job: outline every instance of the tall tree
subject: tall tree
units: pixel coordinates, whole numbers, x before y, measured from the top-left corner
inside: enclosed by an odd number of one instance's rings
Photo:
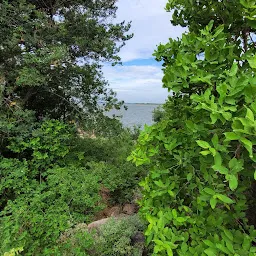
[[[107,88],[107,83],[104,79],[101,70],[101,65],[104,61],[115,63],[121,61],[117,54],[120,49],[131,36],[127,34],[131,23],[113,23],[116,13],[116,0],[99,1],[87,0],[64,1],[56,0],[46,0],[42,1],[32,0],[20,0],[16,1],[0,1],[0,39],[0,99],[1,108],[16,104],[20,107],[36,111],[36,117],[47,116],[66,119],[70,116],[74,117],[74,113],[87,114],[99,111],[98,102],[103,101],[110,106],[118,104],[114,92]]]
[[[61,241],[60,235],[79,222],[89,221],[101,207],[100,189],[101,179],[99,173],[101,169],[100,165],[91,168],[88,163],[92,158],[86,158],[86,150],[96,150],[85,140],[78,138],[74,125],[67,122],[75,119],[92,120],[103,116],[102,103],[107,107],[118,106],[122,103],[116,99],[114,92],[109,89],[101,71],[102,62],[119,63],[118,51],[132,35],[127,35],[131,23],[122,22],[115,24],[116,0],[76,0],[72,1],[52,0],[14,0],[0,1],[0,195],[0,255],[22,251],[22,255],[69,255],[69,249],[74,249],[73,255],[89,255],[90,246],[85,233],[80,245],[74,246],[73,242]],[[81,152],[75,149],[78,143],[84,146]]]

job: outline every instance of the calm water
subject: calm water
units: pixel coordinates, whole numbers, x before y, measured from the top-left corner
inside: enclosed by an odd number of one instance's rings
[[[152,119],[152,114],[153,110],[159,106],[158,104],[126,104],[128,103],[124,104],[128,107],[128,111],[123,108],[120,110],[112,110],[108,112],[107,111],[107,116],[111,117],[112,115],[121,116],[122,116],[120,119],[124,126],[127,127],[133,127],[134,125],[144,127],[145,124],[150,125],[154,123]]]

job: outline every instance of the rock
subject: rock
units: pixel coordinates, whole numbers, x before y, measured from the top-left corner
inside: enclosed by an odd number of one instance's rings
[[[109,217],[117,217],[121,214],[122,210],[123,209],[119,206],[114,206],[112,207],[108,207],[103,210],[99,212],[95,215],[95,221],[101,219]]]
[[[120,215],[121,211],[121,207],[119,206],[113,206],[115,207],[108,208],[104,210],[104,214],[108,217],[116,217]]]
[[[100,211],[95,214],[94,221],[96,221],[107,217],[104,212],[104,210]]]
[[[141,232],[137,232],[132,238],[132,244],[137,244],[139,243],[144,244],[145,242],[145,238],[143,233]]]
[[[137,207],[133,204],[125,204],[123,208],[123,213],[130,215],[132,215],[136,213],[137,211]]]
[[[102,219],[95,221],[91,223],[87,226],[89,231],[93,229],[97,229],[101,226],[105,224],[106,222],[110,220],[110,218],[105,218],[103,219]]]

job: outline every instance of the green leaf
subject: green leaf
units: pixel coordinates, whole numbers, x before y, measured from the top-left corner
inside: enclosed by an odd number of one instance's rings
[[[216,196],[215,194],[216,198],[217,198],[223,202],[228,204],[232,204],[235,202],[233,200],[226,196],[221,194],[217,194]]]
[[[167,255],[169,256],[173,256],[173,252],[171,248],[167,248]]]
[[[222,31],[223,33],[224,27],[223,23],[222,25],[220,25],[213,31],[215,32],[214,37],[217,37]]]
[[[229,165],[228,163],[230,169],[236,168],[234,167],[238,164],[238,160],[234,157],[229,161]]]
[[[247,109],[246,118],[252,121],[253,123],[254,121],[254,115],[252,111],[248,108]]]
[[[195,125],[191,120],[187,120],[189,121],[186,121],[186,125],[189,129],[193,131],[195,127]]]
[[[190,173],[187,175],[187,181],[190,181],[192,179],[193,175],[194,174]]]
[[[255,20],[251,20],[247,19],[247,22],[250,27],[256,29],[256,21]]]
[[[208,31],[211,31],[213,27],[214,24],[214,20],[213,19],[212,20],[211,19],[207,26],[206,26],[206,28]],[[220,26],[216,29],[217,31],[220,30],[222,26]],[[218,30],[217,29],[218,29]]]
[[[218,151],[214,157],[214,165],[217,166],[221,166],[222,164],[222,158],[219,152]]]
[[[177,210],[176,209],[172,209],[172,215],[175,220],[177,217]]]
[[[240,0],[240,2],[244,7],[249,9],[250,7],[250,3],[249,5],[248,1],[244,0]]]
[[[154,182],[157,186],[161,188],[165,188],[167,186],[161,181],[163,180],[160,180],[156,181],[158,180],[154,181]]]
[[[217,200],[216,199],[212,197],[210,200],[210,204],[212,209],[215,209],[217,202]]]
[[[186,253],[188,249],[188,246],[186,242],[183,242],[181,246],[181,251],[184,253]]]
[[[158,245],[163,246],[164,244],[164,242],[158,239],[154,239],[156,240],[152,240]]]
[[[238,64],[235,62],[234,62],[229,73],[227,74],[230,76],[235,76],[238,70]]]
[[[211,113],[210,116],[212,123],[213,124],[215,124],[218,119],[218,114],[214,113]]]
[[[256,171],[255,169],[254,176],[255,181],[256,179]]]
[[[183,217],[177,217],[177,219],[176,220],[181,223],[186,222],[187,218]]]
[[[134,160],[134,156],[132,154],[128,156],[126,160],[129,161],[130,161]]]
[[[212,153],[208,150],[204,150],[206,151],[202,151],[199,153],[205,156],[210,154]]]
[[[222,244],[218,243],[217,242],[216,247],[222,251],[227,254],[229,254],[229,253],[228,249]]]
[[[229,173],[229,171],[226,167],[219,165],[213,165],[212,167],[214,170],[219,172],[220,173],[225,175]]]
[[[219,99],[222,106],[223,101],[224,98],[226,98],[227,90],[227,84],[225,83],[224,83],[220,84],[220,85],[216,87],[216,89],[218,92],[220,96],[220,97]]]
[[[210,147],[209,150],[215,158],[217,152],[215,149],[215,148]]]
[[[238,184],[238,181],[236,176],[234,175],[230,175],[228,181],[229,179],[229,186],[232,191],[233,191],[237,188]]]
[[[237,134],[234,132],[228,132],[224,133],[224,134],[226,138],[225,140],[228,141],[239,140],[241,136]]]
[[[249,236],[245,236],[244,239],[242,246],[243,249],[247,251],[248,251],[251,245],[251,241],[249,240],[251,240]]]
[[[251,141],[245,138],[242,138],[240,139],[244,146],[247,150],[249,154],[249,155],[252,159],[253,156],[253,152],[252,149],[253,145]]]
[[[224,229],[224,232],[227,237],[228,237],[232,242],[234,238],[232,233],[230,231],[226,229]]]
[[[218,136],[219,135],[215,134],[214,135],[211,141],[212,141],[213,144],[215,148],[217,148],[219,141]]]
[[[232,118],[232,114],[229,112],[223,112],[221,113],[224,118],[228,121]]]
[[[212,247],[214,248],[215,246],[215,244],[209,240],[203,240],[203,241],[207,246]]]
[[[251,68],[255,69],[256,67],[256,55],[253,56],[249,58],[248,57],[248,62]]]
[[[213,189],[209,188],[207,188],[207,187],[202,190],[204,191],[208,194],[213,195],[217,194],[216,193]]]
[[[208,142],[200,140],[198,140],[196,141],[199,146],[205,149],[211,148],[210,147],[210,146]]]
[[[209,249],[204,250],[204,253],[208,255],[209,256],[216,256],[217,254],[216,255],[216,250],[212,248],[207,248]]]
[[[231,242],[226,240],[225,243],[226,241],[226,245],[228,249],[231,253],[234,253],[235,252],[233,246],[233,244]]]

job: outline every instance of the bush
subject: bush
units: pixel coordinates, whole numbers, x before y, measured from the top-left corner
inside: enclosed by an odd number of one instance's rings
[[[249,222],[247,217],[251,206],[255,206],[255,195],[250,194],[255,186],[256,139],[256,88],[255,83],[256,57],[255,44],[250,40],[255,33],[255,17],[254,13],[255,3],[240,1],[205,1],[204,9],[213,13],[209,17],[215,19],[208,23],[197,1],[172,0],[167,3],[167,10],[174,9],[173,22],[180,25],[189,24],[189,32],[184,34],[180,40],[171,40],[165,45],[160,45],[155,53],[157,60],[164,62],[164,73],[163,82],[165,87],[175,92],[164,107],[168,116],[151,127],[147,127],[140,136],[137,148],[130,157],[137,165],[147,165],[150,170],[149,174],[141,184],[143,188],[143,198],[141,204],[141,212],[149,224],[146,232],[147,242],[154,245],[154,255],[184,255],[188,256],[203,255],[234,255],[253,256],[256,252],[256,223]],[[244,32],[243,44],[240,36]]]
[[[24,134],[14,127],[10,127],[12,136],[5,141],[9,158],[1,156],[0,161],[0,201],[1,205],[0,222],[0,254],[6,253],[14,247],[23,247],[23,255],[62,255],[63,249],[57,240],[63,232],[77,223],[91,221],[96,213],[103,208],[100,192],[102,185],[110,190],[113,202],[123,203],[132,200],[134,191],[141,177],[145,174],[145,170],[126,162],[126,158],[134,144],[128,131],[113,138],[107,138],[87,139],[77,138],[74,132],[74,127],[55,120],[47,120],[38,122]],[[77,237],[78,248],[71,247],[73,242],[64,246],[69,249],[68,253],[76,255],[90,244],[86,242],[82,243],[81,238]]]
[[[77,255],[108,256],[112,256],[114,255],[119,256],[124,255],[129,256],[141,256],[145,248],[143,233],[144,225],[138,216],[134,215],[135,216],[131,216],[118,219],[110,219],[108,222],[101,226],[96,230],[92,230],[89,232],[87,228],[83,224],[79,224],[75,227],[64,232],[59,242],[57,247],[59,252],[61,252],[61,255]]]
[[[23,248],[15,248],[11,249],[9,252],[4,253],[4,255],[2,256],[12,256],[19,255],[23,250]]]
[[[13,152],[18,153],[19,158],[0,158],[0,188],[1,202],[0,225],[0,253],[2,254],[12,249],[14,245],[18,247],[23,247],[25,255],[48,255],[47,250],[54,247],[60,234],[74,223],[81,221],[89,221],[92,216],[101,208],[100,204],[99,187],[100,189],[99,178],[97,175],[89,173],[87,169],[71,165],[64,167],[63,159],[69,152],[69,142],[72,137],[72,133],[68,126],[58,121],[46,121],[39,124],[37,128],[31,131],[31,137],[29,135],[11,138],[9,148]]]
[[[95,239],[92,234],[88,232],[83,229],[78,230],[76,229],[75,231],[69,234],[69,237],[64,237],[66,238],[62,241],[58,241],[58,245],[55,248],[55,256],[58,252],[60,256],[84,256],[95,255],[94,252],[94,239]]]
[[[49,255],[44,253],[44,250],[54,245],[60,234],[60,233],[68,228],[70,219],[68,206],[62,201],[52,201],[51,195],[48,193],[43,193],[43,189],[39,189],[29,194],[23,195],[12,201],[8,201],[7,205],[1,213],[0,218],[0,252],[2,254],[10,250],[14,245],[18,247],[23,247],[23,253],[26,255]]]
[[[154,122],[159,122],[164,116],[164,111],[162,107],[163,106],[159,106],[153,110],[153,114],[152,118]]]
[[[133,138],[134,133],[126,130],[117,136],[108,138],[96,137],[95,139],[87,138],[82,139],[78,138],[72,141],[72,148],[65,158],[66,164],[72,164],[78,167],[86,168],[88,172],[98,177],[100,183],[110,190],[111,194],[112,203],[123,203],[132,201],[134,192],[137,187],[139,182],[147,174],[146,168],[142,167],[137,167],[126,161],[128,155],[129,155],[135,144]]]
[[[95,255],[102,256],[102,255],[109,256],[117,255],[117,256],[121,255],[132,256],[141,256],[143,252],[144,246],[143,241],[139,243],[133,243],[133,239],[138,232],[142,232],[143,228],[143,223],[139,220],[138,216],[135,215],[130,217],[117,220],[113,219],[109,221],[104,225],[100,227],[99,234],[96,239],[95,246],[96,250]]]
[[[93,174],[88,173],[85,169],[67,167],[65,168],[56,168],[48,171],[47,181],[41,184],[35,181],[31,181],[29,185],[25,183],[20,191],[18,185],[15,191],[18,195],[11,201],[9,200],[0,215],[0,252],[7,252],[14,244],[23,247],[25,255],[46,255],[44,251],[54,246],[61,233],[73,224],[82,221],[90,221],[96,212],[102,209],[100,204],[99,187],[98,178]],[[17,173],[21,172],[27,174],[22,170],[16,170]],[[9,189],[5,185],[4,190]],[[27,178],[24,174],[26,180]]]
[[[132,202],[134,198],[134,193],[137,187],[139,182],[146,174],[145,168],[140,167],[136,168],[132,163],[126,163],[128,162],[121,163],[118,167],[112,164],[108,164],[103,162],[98,163],[92,162],[88,164],[88,171],[92,173],[92,175],[97,175],[99,178],[101,184],[110,191],[110,199],[113,204],[118,203],[123,203]]]

